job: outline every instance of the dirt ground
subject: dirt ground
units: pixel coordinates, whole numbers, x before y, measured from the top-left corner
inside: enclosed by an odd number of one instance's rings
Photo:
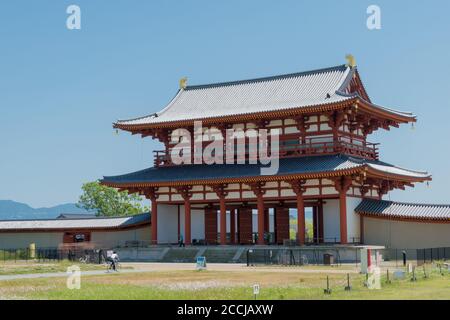
[[[288,266],[284,267],[276,266],[252,266],[248,267],[244,264],[214,263],[207,264],[207,270],[210,271],[237,272],[249,272],[254,273],[255,271],[262,272],[273,272],[280,273],[278,272],[297,273],[316,273],[336,274],[359,273],[359,269],[354,264],[342,265],[338,267],[332,266],[304,266],[300,267],[296,266]],[[177,271],[191,271],[196,270],[195,263],[122,263],[122,266],[139,270],[160,272]]]

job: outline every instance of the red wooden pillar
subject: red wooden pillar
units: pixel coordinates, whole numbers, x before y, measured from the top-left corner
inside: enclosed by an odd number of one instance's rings
[[[222,245],[226,245],[227,239],[227,234],[226,213],[226,209],[225,198],[226,197],[222,196],[220,198],[220,244]]]
[[[185,212],[185,237],[184,241],[186,245],[190,245],[191,243],[191,209],[190,198],[186,198],[184,202]]]
[[[265,244],[264,235],[264,208],[263,196],[260,192],[257,196],[257,201],[258,221],[258,239],[257,244],[259,245],[263,245]]]
[[[185,227],[184,238],[184,242],[187,246],[191,244],[191,206],[190,199],[192,195],[190,191],[192,188],[192,186],[184,186],[182,187],[177,188],[178,193],[182,196],[184,200],[185,216]]]
[[[304,203],[303,194],[304,193],[301,192],[297,193],[297,219],[298,237],[298,241],[299,245],[304,245],[305,243],[305,216]]]
[[[269,232],[270,230],[270,219],[269,210],[268,208],[264,210],[264,230],[265,232]]]
[[[249,184],[249,185],[256,196],[257,198],[258,223],[258,239],[257,244],[260,245],[265,245],[264,236],[265,225],[264,220],[265,222],[264,215],[264,203],[263,196],[265,192],[266,191],[262,187],[266,184],[263,182],[256,182],[258,183],[253,183]]]
[[[217,244],[217,211],[212,208],[207,207],[205,210],[205,237],[207,244]]]
[[[340,216],[340,243],[343,244],[347,244],[348,240],[347,235],[347,208],[346,195],[346,191],[342,190],[339,192],[339,196]]]
[[[277,244],[278,244],[282,245],[284,240],[288,240],[290,238],[289,229],[289,208],[279,207],[277,207],[276,210],[275,214],[276,238]]]
[[[247,245],[251,244],[252,242],[252,209],[247,207],[244,207],[239,209],[238,219],[239,231],[239,240],[240,244]]]
[[[347,192],[353,180],[349,177],[341,177],[335,181],[335,188],[339,193],[340,227],[340,244],[348,244],[347,225],[347,202],[346,200],[347,196]]]
[[[235,225],[236,227],[235,211],[237,210],[233,209],[231,210],[230,211],[230,240],[231,244],[235,244],[236,242],[236,232]]]
[[[179,240],[180,238],[181,232],[180,228],[181,224],[181,218],[180,205],[178,205],[177,208],[177,236]]]
[[[158,240],[157,233],[157,211],[157,207],[156,196],[155,198],[151,200],[152,205],[151,214],[151,244],[157,244],[157,238]]]
[[[226,189],[226,185],[224,184],[220,184],[222,185],[212,185],[211,187],[215,193],[216,193],[219,198],[220,206],[220,244],[222,245],[226,245],[226,224],[226,207],[225,198],[227,194],[228,193],[224,190]]]
[[[324,241],[324,230],[323,211],[323,203],[321,200],[318,205],[318,239],[319,243],[323,243]]]
[[[318,243],[318,211],[316,206],[314,206],[312,207],[313,225],[313,241],[314,243]]]
[[[157,188],[151,187],[153,188],[149,188],[144,191],[144,194],[151,202],[151,244],[157,244],[157,199],[158,197],[157,192],[158,188]]]
[[[300,245],[305,245],[305,214],[304,201],[303,194],[306,190],[304,186],[307,180],[294,180],[292,181],[286,181],[292,186],[293,191],[296,195],[297,207],[297,225],[298,233],[297,231],[298,243]]]

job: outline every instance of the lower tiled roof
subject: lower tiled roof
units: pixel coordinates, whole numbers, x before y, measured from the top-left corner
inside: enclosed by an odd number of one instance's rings
[[[116,176],[107,176],[102,179],[101,182],[108,185],[118,185],[125,184],[177,182],[200,180],[227,179],[256,177],[260,176],[262,164],[217,164],[209,165],[203,164],[201,165],[186,165],[159,167],[154,167],[128,174]],[[380,161],[375,161],[343,155],[325,155],[323,156],[310,156],[280,159],[279,166],[278,176],[301,174],[315,174],[325,172],[333,172],[358,168],[366,166],[379,172],[426,180],[431,176],[427,173],[405,169]]]
[[[379,217],[389,219],[400,219],[423,220],[437,220],[450,222],[450,205],[420,204],[395,202],[382,200],[365,199],[356,207],[355,212],[362,215]]]
[[[0,231],[17,230],[53,230],[51,229],[59,230],[82,229],[118,229],[141,224],[150,223],[150,213],[145,213],[137,215],[122,217],[99,217],[89,218],[67,219],[57,219],[35,220],[8,220],[0,221]]]

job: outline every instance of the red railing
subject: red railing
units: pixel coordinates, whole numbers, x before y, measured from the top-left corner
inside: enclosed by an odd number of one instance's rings
[[[337,141],[323,141],[323,138],[309,138],[306,143],[301,143],[296,140],[282,140],[279,144],[279,157],[284,158],[305,156],[318,155],[335,154],[339,153],[361,157],[373,160],[377,160],[379,155],[378,150],[378,144],[365,142],[356,143],[348,142],[341,138]],[[173,165],[169,155],[163,150],[154,151],[154,163],[155,167]],[[257,160],[254,154],[249,152],[247,147],[244,154],[246,160]],[[237,155],[235,155],[234,160],[237,160]],[[226,153],[224,150],[224,157],[226,157]],[[268,150],[270,151],[270,145]]]

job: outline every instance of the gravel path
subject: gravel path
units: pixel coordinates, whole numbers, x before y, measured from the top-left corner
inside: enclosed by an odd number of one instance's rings
[[[324,268],[311,266],[307,267],[290,267],[270,266],[248,267],[244,264],[209,263],[211,264],[207,264],[207,270],[212,271],[217,271],[228,272],[232,271],[243,272],[274,272],[278,273],[282,272],[297,273],[316,273],[339,274],[356,273],[360,272],[356,268],[348,267],[345,268],[331,267]],[[190,271],[196,270],[195,263],[122,263],[122,267],[130,267],[133,269],[123,269],[118,272],[121,273],[134,273],[157,272],[179,271],[183,270]],[[56,272],[54,273],[42,273],[24,274],[0,275],[0,281],[5,280],[28,279],[63,277],[67,277],[69,273],[63,272]],[[95,270],[91,271],[82,271],[80,275],[101,275],[112,274],[115,272],[108,272],[104,270]]]

